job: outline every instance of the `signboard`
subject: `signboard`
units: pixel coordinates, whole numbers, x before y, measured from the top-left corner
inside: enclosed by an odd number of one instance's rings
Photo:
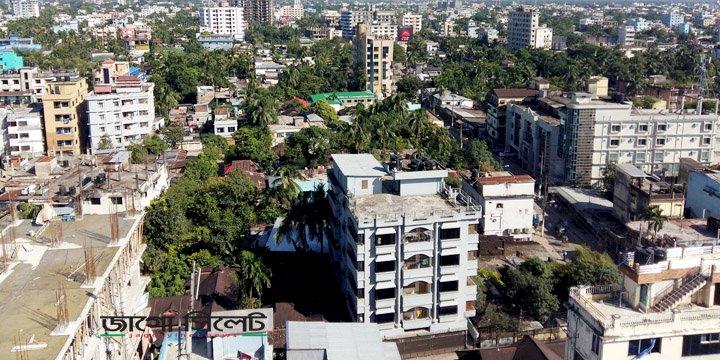
[[[410,40],[413,34],[413,28],[411,27],[400,27],[402,28],[398,28],[398,33],[397,40],[402,42],[406,42]]]

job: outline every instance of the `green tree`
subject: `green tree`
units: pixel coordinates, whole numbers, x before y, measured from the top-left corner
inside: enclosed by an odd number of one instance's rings
[[[559,302],[557,297],[553,293],[553,272],[550,265],[536,258],[531,258],[520,265],[517,269],[507,270],[503,277],[503,281],[506,285],[505,300],[512,310],[522,316],[528,316],[541,322],[546,322],[559,308]]]
[[[108,150],[113,148],[113,145],[110,137],[106,134],[101,137],[101,138],[97,146],[98,150]]]
[[[491,172],[500,169],[500,164],[490,151],[486,143],[481,140],[474,139],[465,147],[464,154],[466,165],[470,168],[474,168],[479,169],[484,172]]]
[[[648,225],[654,232],[655,237],[657,237],[657,233],[661,230],[665,222],[668,218],[667,216],[663,215],[662,210],[659,206],[651,206],[644,209],[643,214],[643,219],[648,222]]]
[[[618,270],[617,266],[607,254],[595,252],[583,246],[579,246],[576,251],[574,259],[568,263],[558,266],[554,273],[557,280],[555,295],[556,293],[562,302],[567,299],[571,287],[581,285],[589,285],[596,286],[614,284],[619,283],[622,278]]]
[[[246,159],[254,161],[264,168],[269,169],[273,167],[273,163],[276,161],[277,157],[272,150],[272,139],[269,130],[265,127],[249,127],[245,126],[239,128],[233,135],[235,144],[228,152],[228,159]]]
[[[325,100],[319,100],[311,105],[310,110],[319,116],[327,122],[338,122],[339,118],[337,113],[333,107]]]
[[[326,165],[332,149],[330,141],[332,136],[328,129],[313,126],[304,128],[300,131],[291,135],[286,142],[285,157],[289,163],[301,168],[305,167],[313,169],[320,165]]]
[[[147,149],[143,146],[139,144],[132,144],[127,147],[131,153],[131,163],[135,164],[139,164],[147,162],[148,154]]]
[[[271,270],[262,260],[259,256],[249,251],[244,250],[239,253],[237,260],[237,265],[239,276],[240,287],[245,298],[254,299],[260,299],[265,289],[271,287]]]
[[[424,84],[421,79],[414,75],[405,75],[398,80],[396,84],[397,88],[397,92],[403,95],[409,99],[416,99],[418,96],[420,90]]]
[[[143,142],[143,146],[146,148],[148,153],[158,156],[163,154],[168,148],[168,144],[161,138],[157,135],[149,135],[151,136],[146,136]]]
[[[162,129],[162,134],[165,141],[168,145],[172,148],[176,147],[179,143],[181,143],[185,134],[184,128],[180,125],[171,125]]]

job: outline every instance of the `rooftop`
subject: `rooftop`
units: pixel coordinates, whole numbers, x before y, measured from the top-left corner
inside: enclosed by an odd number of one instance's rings
[[[342,173],[344,176],[377,177],[388,175],[381,163],[371,154],[333,154],[332,158],[335,165]]]
[[[521,88],[500,88],[498,89],[493,89],[493,93],[496,97],[501,98],[522,98],[536,96],[541,92],[535,89]]]
[[[10,350],[14,346],[13,337],[18,334],[25,339],[34,337],[36,343],[45,343],[46,347],[29,351],[29,357],[41,359],[55,358],[62,350],[69,336],[80,324],[77,319],[84,318],[89,310],[87,306],[100,292],[102,282],[98,280],[90,286],[82,286],[85,280],[84,269],[85,260],[83,247],[92,247],[98,278],[105,279],[138,223],[139,217],[119,215],[119,230],[120,238],[119,245],[110,245],[111,233],[108,216],[87,215],[81,220],[70,222],[60,222],[62,229],[62,235],[59,246],[53,247],[48,246],[54,230],[33,225],[27,220],[23,220],[15,229],[17,240],[17,261],[10,264],[10,270],[0,275],[0,311],[3,315],[3,336],[0,336],[0,358],[12,358]],[[56,291],[62,283],[67,294],[69,329],[61,334],[51,335],[57,326],[56,313]],[[30,235],[30,230],[37,232],[34,236]]]
[[[310,96],[312,102],[316,102],[322,100],[326,100],[332,103],[333,101],[340,102],[348,100],[359,99],[375,99],[375,94],[370,91],[354,91],[352,92],[336,92],[322,93],[314,94]]]
[[[478,184],[483,185],[495,185],[509,183],[534,183],[534,179],[528,175],[511,175],[509,176],[497,176],[481,177],[477,179]]]
[[[463,210],[463,206],[458,202],[454,202],[438,194],[426,195],[407,195],[403,196],[392,194],[375,194],[373,195],[360,196],[353,198],[352,205],[353,212],[357,218],[362,220],[378,218],[383,219],[398,219],[403,216],[418,219],[434,216],[452,216]]]
[[[396,344],[383,341],[377,324],[367,323],[336,323],[314,322],[302,322],[288,321],[287,326],[287,342],[286,347],[288,351],[301,351],[310,358],[316,359],[339,360],[386,359],[388,360],[401,359]]]

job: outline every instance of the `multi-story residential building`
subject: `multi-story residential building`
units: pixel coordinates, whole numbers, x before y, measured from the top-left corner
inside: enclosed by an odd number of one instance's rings
[[[322,18],[324,21],[326,26],[331,27],[339,27],[340,25],[340,21],[341,17],[340,13],[336,10],[323,10],[321,13]]]
[[[0,73],[0,93],[25,93],[33,99],[31,102],[41,99],[45,90],[47,84],[55,79],[56,73],[62,76],[65,71],[40,70],[36,67],[24,67],[19,69],[10,71],[4,71]]]
[[[244,21],[251,23],[263,23],[270,24],[273,22],[274,12],[274,7],[273,0],[244,0],[240,1],[236,1],[237,5],[244,7]]]
[[[618,45],[624,47],[631,47],[635,45],[635,33],[636,31],[634,26],[621,26],[618,31]]]
[[[138,77],[129,75],[129,63],[106,60],[95,73],[95,81],[93,91],[87,96],[87,113],[89,136],[89,147],[92,152],[98,150],[101,143],[106,147],[123,148],[131,144],[141,142],[145,136],[152,134],[161,128],[162,122],[155,119],[154,94],[154,84],[146,82]]]
[[[280,18],[283,18],[297,20],[303,18],[304,10],[303,5],[301,0],[294,0],[292,5],[287,5],[280,7],[279,14]]]
[[[540,91],[532,89],[518,88],[510,88],[506,89],[494,89],[491,93],[486,105],[488,118],[487,121],[487,130],[492,144],[496,146],[502,146],[506,137],[506,112],[508,104],[513,103],[520,103],[526,101],[539,95]]]
[[[396,11],[388,10],[376,10],[373,14],[373,21],[383,24],[397,24],[397,16],[395,12]]]
[[[662,15],[661,20],[663,24],[669,27],[675,27],[681,24],[685,21],[684,19],[684,15],[674,10],[672,10]]]
[[[5,149],[7,154],[20,156],[26,158],[36,157],[45,154],[45,150],[42,123],[41,108],[38,103],[30,106],[14,107],[1,110],[5,125],[3,137],[6,139]]]
[[[13,15],[19,18],[23,18],[40,17],[40,10],[39,5],[37,0],[12,0],[11,4],[12,6]]]
[[[386,97],[394,92],[394,81],[392,65],[393,59],[394,37],[389,38],[377,37],[369,33],[369,25],[362,23],[357,26],[357,33],[353,41],[353,56],[356,64],[364,66],[366,79],[366,90],[371,91],[377,95],[381,99]]]
[[[84,146],[84,136],[86,132],[86,99],[88,92],[88,86],[86,80],[73,71],[63,74],[57,73],[54,79],[48,82],[42,97],[43,107],[45,136],[47,147],[48,155],[80,155]]]
[[[370,30],[370,34],[376,38],[389,39],[394,39],[398,33],[398,29],[397,25],[385,23],[374,23],[369,25],[368,25]]]
[[[636,359],[640,358],[676,360],[683,359],[714,359],[720,357],[720,336],[718,326],[720,319],[720,252],[715,232],[699,224],[690,229],[676,228],[672,234],[659,232],[671,237],[676,245],[670,247],[654,246],[625,254],[626,261],[620,266],[621,283],[596,287],[580,286],[571,288],[568,308],[566,358],[592,360]]]
[[[474,179],[474,190],[477,191],[476,199],[481,207],[483,212],[479,232],[484,235],[510,236],[517,240],[527,241],[531,240],[534,231],[533,226],[535,182],[533,178],[527,175],[513,175],[505,173],[493,173]]]
[[[369,24],[373,22],[374,19],[373,12],[369,10],[356,10],[354,11],[344,11],[340,13],[340,25],[342,32],[342,36],[346,38],[353,38],[356,34],[356,28],[358,24],[363,23]]]
[[[150,43],[152,36],[152,32],[150,26],[144,23],[137,23],[133,24],[129,24],[121,29],[121,37],[130,51],[131,56],[139,57],[146,53],[150,50]]]
[[[333,168],[329,175],[333,190],[330,195],[334,216],[333,232],[337,242],[331,249],[331,255],[338,268],[347,303],[347,310],[356,321],[377,323],[384,338],[394,338],[421,334],[463,331],[467,326],[467,317],[475,314],[474,304],[477,288],[472,279],[477,270],[477,253],[479,225],[481,212],[468,195],[444,185],[444,178],[448,176],[448,170],[405,171],[401,160],[386,168],[370,154],[337,154],[333,157]]]
[[[13,51],[2,51],[0,54],[0,71],[11,70],[18,70],[24,66],[24,62],[23,57],[18,55]]]
[[[600,180],[604,169],[610,163],[632,163],[642,170],[662,177],[678,175],[680,158],[692,158],[703,164],[710,164],[714,162],[718,143],[718,115],[668,113],[654,110],[633,110],[630,104],[593,100],[589,94],[575,93],[570,98],[559,100],[567,103],[561,117],[563,127],[562,152],[565,164],[566,182],[588,187]]]
[[[525,5],[517,8],[509,13],[508,17],[507,46],[512,51],[528,46],[538,48],[543,48],[550,49],[552,45],[552,29],[539,24],[539,11],[531,6]]]
[[[646,208],[657,207],[667,218],[682,218],[684,211],[684,193],[674,185],[663,181],[655,176],[647,174],[631,164],[618,164],[615,168],[615,178],[613,192],[613,210],[616,217],[622,222],[635,221],[644,219]]]
[[[244,40],[244,8],[236,6],[231,6],[226,1],[218,5],[220,6],[205,7],[201,7],[199,16],[201,23],[201,29],[215,35],[231,35],[237,40]]]
[[[416,33],[422,30],[422,20],[423,18],[421,14],[405,13],[402,18],[402,25],[405,27],[410,27],[413,29],[413,33]]]

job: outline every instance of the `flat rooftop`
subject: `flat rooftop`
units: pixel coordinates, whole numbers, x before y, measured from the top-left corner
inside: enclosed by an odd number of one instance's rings
[[[371,154],[364,153],[366,154],[333,154],[332,159],[334,163],[334,166],[338,168],[344,176],[371,177],[379,177],[387,174],[382,164]]]
[[[701,219],[670,219],[663,222],[662,228],[657,232],[658,237],[674,239],[678,246],[699,246],[713,244],[718,244],[717,233],[706,226],[708,221]],[[646,221],[639,220],[639,221],[628,222],[626,225],[629,229],[637,230],[642,228],[643,233],[648,231],[648,226]],[[652,230],[649,232],[655,234]]]
[[[411,216],[415,218],[421,218],[436,215],[448,215],[456,213],[463,208],[461,204],[452,202],[446,199],[439,194],[427,195],[401,196],[392,194],[373,194],[375,195],[359,196],[354,198],[354,214],[358,219],[369,218],[377,218],[390,219],[402,216]]]
[[[3,316],[2,336],[0,336],[0,358],[7,359],[15,357],[10,350],[15,346],[14,337],[18,336],[25,342],[33,336],[37,344],[46,344],[44,348],[28,351],[28,356],[32,359],[54,359],[62,349],[69,337],[68,333],[74,333],[79,324],[78,320],[93,296],[99,294],[101,283],[99,279],[93,286],[82,287],[85,278],[84,271],[85,259],[83,246],[92,248],[98,277],[103,278],[122,248],[121,246],[109,246],[111,236],[108,216],[94,215],[85,215],[81,220],[70,222],[62,222],[62,235],[60,243],[56,248],[48,246],[54,230],[49,227],[43,228],[31,224],[29,220],[24,220],[15,228],[17,257],[11,264],[8,270],[0,274],[0,312]],[[66,334],[51,335],[57,326],[56,309],[56,291],[63,284],[67,298],[70,325]],[[126,216],[119,214],[120,239],[128,239],[135,222],[140,218]],[[29,235],[30,231],[39,232],[35,237]]]

